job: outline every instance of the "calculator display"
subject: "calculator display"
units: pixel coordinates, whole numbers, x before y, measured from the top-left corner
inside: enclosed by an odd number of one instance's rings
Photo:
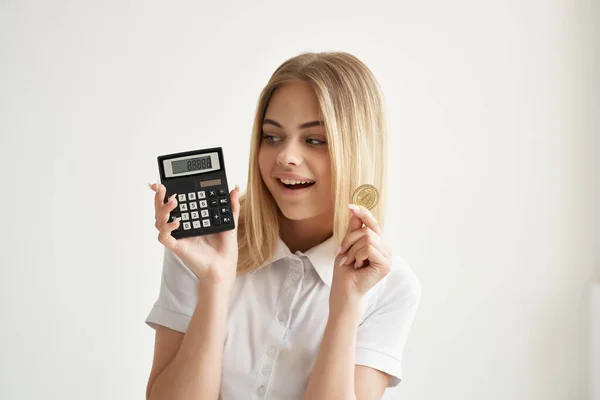
[[[210,156],[204,156],[202,157],[194,158],[186,160],[172,161],[172,170],[174,174],[180,174],[185,172],[198,171],[212,168]]]
[[[219,158],[217,152],[211,152],[213,153],[197,154],[163,160],[164,171],[166,178],[199,174],[221,169],[220,168]]]

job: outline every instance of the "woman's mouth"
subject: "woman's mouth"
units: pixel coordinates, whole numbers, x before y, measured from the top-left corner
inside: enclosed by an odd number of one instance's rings
[[[309,190],[315,183],[315,181],[300,181],[284,179],[279,179],[278,177],[277,181],[284,194],[293,195],[301,194]]]

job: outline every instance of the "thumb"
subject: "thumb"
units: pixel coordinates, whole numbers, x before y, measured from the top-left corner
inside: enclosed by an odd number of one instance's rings
[[[238,185],[236,184],[235,188],[230,192],[230,197],[235,228],[237,230],[238,225],[238,221],[240,210],[240,190]]]
[[[347,227],[346,236],[351,233],[363,227],[363,222],[358,216],[354,215],[353,215],[350,220]]]

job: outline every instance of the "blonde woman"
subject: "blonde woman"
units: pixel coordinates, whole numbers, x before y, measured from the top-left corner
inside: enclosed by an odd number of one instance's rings
[[[357,57],[341,52],[301,54],[284,62],[275,72],[259,97],[252,133],[247,192],[242,196],[237,186],[230,194],[236,230],[211,235],[177,240],[169,234],[180,225],[178,221],[169,222],[169,212],[177,206],[175,197],[164,203],[166,188],[159,184],[149,185],[155,192],[155,216],[159,242],[165,246],[162,283],[159,296],[145,322],[156,330],[154,359],[147,387],[147,399],[284,399],[381,399],[386,388],[398,385],[401,379],[401,363],[404,346],[420,301],[420,283],[402,257],[392,255],[392,248],[382,238],[385,205],[387,130],[382,92],[370,70]],[[366,182],[380,189],[380,201],[372,211],[351,204],[353,191]]]

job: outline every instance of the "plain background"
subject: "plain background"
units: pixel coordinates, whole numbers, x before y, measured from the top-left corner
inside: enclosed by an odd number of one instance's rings
[[[355,54],[372,69],[384,90],[390,115],[391,142],[388,229],[395,252],[408,260],[424,286],[422,302],[405,350],[403,383],[386,394],[385,399],[538,400],[586,399],[588,378],[586,351],[586,286],[600,275],[599,161],[600,157],[599,2],[559,0],[441,0],[381,2],[304,1],[298,2],[32,1],[2,0],[0,4],[0,118],[3,228],[1,233],[0,318],[0,399],[142,399],[152,359],[154,332],[143,322],[158,294],[163,251],[154,228],[153,194],[146,185],[158,179],[157,155],[212,146],[223,146],[230,186],[246,184],[250,132],[258,94],[279,63],[303,51],[341,50]]]

